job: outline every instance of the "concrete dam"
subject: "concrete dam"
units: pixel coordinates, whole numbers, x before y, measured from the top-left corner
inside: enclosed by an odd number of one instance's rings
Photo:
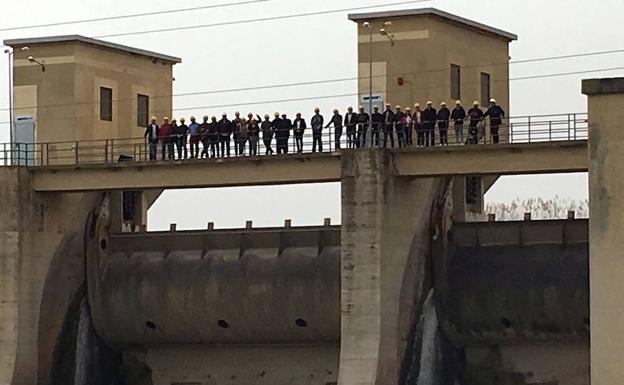
[[[345,273],[359,269],[340,260],[343,226],[114,234],[107,231],[105,208],[92,218],[85,238],[86,288],[76,293],[73,309],[68,313],[51,370],[53,383],[229,384],[336,384],[345,358],[341,346],[345,325],[340,323],[350,309],[344,306]],[[469,384],[552,384],[545,380],[555,378],[562,384],[588,384],[588,224],[586,220],[453,224],[442,234],[433,225],[428,233],[431,244],[420,254],[411,252],[408,263],[424,266],[413,282],[419,289],[401,288],[410,293],[407,322],[397,322],[395,331],[403,345],[396,351],[398,383],[442,385]],[[525,367],[523,372],[510,371],[509,367]],[[564,366],[560,361],[573,359]]]

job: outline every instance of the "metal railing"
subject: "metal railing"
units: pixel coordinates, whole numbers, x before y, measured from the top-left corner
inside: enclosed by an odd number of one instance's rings
[[[393,148],[408,147],[412,148],[439,146],[492,145],[499,143],[528,143],[585,140],[588,135],[587,113],[571,113],[570,114],[527,116],[505,118],[496,131],[489,120],[480,122],[473,128],[468,120],[460,127],[456,127],[451,121],[447,130],[438,128],[426,129],[426,124],[414,125],[407,129],[400,124],[376,127],[372,131],[365,127],[343,127],[340,131],[332,127],[323,129],[320,135],[314,135],[309,127],[299,141],[291,129],[287,140],[282,142],[282,154],[278,154],[278,133],[273,133],[271,140],[265,144],[262,132],[256,137],[235,139],[231,136],[225,140],[207,136],[194,147],[187,138],[174,138],[150,144],[145,138],[111,139],[57,142],[0,144],[0,166],[7,165],[34,167],[87,164],[102,164],[119,162],[180,161],[197,158],[201,159],[250,156],[291,156],[304,153],[325,152],[366,147]]]

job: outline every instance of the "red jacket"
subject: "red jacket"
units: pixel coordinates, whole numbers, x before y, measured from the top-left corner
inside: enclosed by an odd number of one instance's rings
[[[171,125],[167,123],[163,123],[160,127],[159,132],[159,139],[163,140],[164,139],[169,139],[172,133],[172,127]]]

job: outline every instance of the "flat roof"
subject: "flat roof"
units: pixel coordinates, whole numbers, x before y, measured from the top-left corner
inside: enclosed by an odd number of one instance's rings
[[[459,24],[472,29],[476,29],[482,32],[498,36],[506,39],[510,41],[517,40],[517,35],[471,20],[449,13],[440,10],[435,8],[421,8],[417,9],[412,9],[391,11],[387,11],[364,13],[349,14],[348,18],[353,21],[364,21],[373,19],[386,18],[409,16],[431,16],[440,18],[455,24]]]
[[[78,35],[63,35],[61,36],[55,36],[15,39],[4,40],[4,45],[12,47],[30,45],[50,43],[77,42],[115,50],[165,61],[175,64],[182,62],[181,58],[162,54],[154,52],[131,47],[114,43]]]

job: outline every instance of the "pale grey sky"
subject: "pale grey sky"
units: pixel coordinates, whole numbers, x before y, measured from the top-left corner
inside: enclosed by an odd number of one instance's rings
[[[183,57],[183,63],[175,67],[175,93],[349,77],[357,76],[356,28],[344,12],[330,15],[110,38],[114,42]],[[435,0],[424,3],[379,9],[434,7],[518,34],[519,40],[511,44],[511,60],[624,48],[624,2],[620,0],[603,0],[599,2],[560,0],[540,1],[532,0]],[[171,221],[178,223],[180,228],[202,228],[210,219],[219,227],[240,227],[247,218],[259,225],[280,225],[284,218],[292,218],[295,225],[320,224],[325,216],[339,222],[340,206],[339,185],[330,184],[311,186],[287,186],[166,192],[150,212],[150,229],[165,229]],[[257,4],[104,22],[0,32],[1,39],[66,34],[97,36],[127,32],[283,15],[387,3],[395,1],[356,0],[272,0]],[[174,2],[161,0],[120,1],[62,0],[51,2],[24,0],[18,2],[6,2],[0,15],[0,28],[234,2],[235,0],[187,0]],[[237,109],[262,113],[268,111],[311,111],[317,104],[325,111],[357,102],[355,97],[324,99],[318,102],[291,102],[278,104],[237,107],[238,103],[306,96],[356,93],[356,81],[332,84],[174,98],[174,108],[231,104],[229,108],[187,110],[176,115],[220,114],[224,110],[231,112]],[[623,76],[624,70],[511,82],[511,115],[545,114],[586,111],[586,98],[580,94],[581,78]],[[563,176],[519,177],[502,178],[487,196],[491,201],[507,201],[519,196],[551,197],[557,195],[582,200],[587,194],[586,175]],[[510,70],[513,77],[624,66],[624,53],[609,55],[513,65]],[[0,106],[7,107],[7,76],[0,77]],[[9,127],[5,124],[0,128],[0,141],[7,141]],[[0,74],[7,73],[6,59],[0,62]]]

